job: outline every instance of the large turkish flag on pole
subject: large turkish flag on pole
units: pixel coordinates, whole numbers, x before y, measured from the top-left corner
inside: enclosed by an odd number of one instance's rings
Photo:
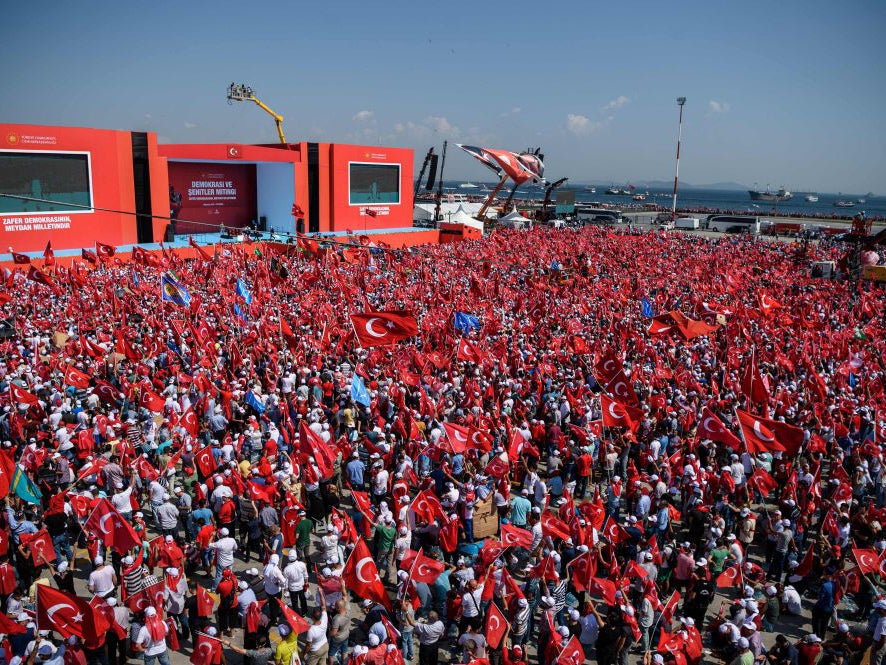
[[[366,347],[389,345],[418,334],[418,326],[416,318],[410,313],[405,311],[391,311],[387,312],[374,312],[350,315],[355,333],[361,346]]]
[[[351,553],[345,565],[342,576],[348,588],[361,597],[382,603],[386,608],[391,609],[390,599],[379,576],[375,562],[363,538],[358,538],[355,548]]]

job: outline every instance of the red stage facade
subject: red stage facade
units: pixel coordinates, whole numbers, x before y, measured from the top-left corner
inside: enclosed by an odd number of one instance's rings
[[[212,144],[158,144],[154,133],[28,125],[0,124],[0,192],[24,198],[0,198],[0,246],[20,252],[41,252],[49,241],[56,251],[93,246],[96,241],[118,246],[161,242],[165,237],[170,217],[174,217],[176,234],[214,233],[223,228],[240,228],[255,223],[261,228],[284,233],[404,229],[412,226],[413,206],[412,186],[413,152],[409,149],[308,142],[284,145]],[[300,225],[292,215],[293,203],[302,214]]]

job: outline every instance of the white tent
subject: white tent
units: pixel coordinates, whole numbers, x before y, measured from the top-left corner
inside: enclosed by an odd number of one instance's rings
[[[450,217],[454,216],[459,209],[463,209],[470,216],[476,215],[482,206],[482,203],[470,202],[453,203],[447,202],[441,202],[441,209],[442,221],[449,221]],[[422,202],[414,204],[414,211],[413,218],[418,221],[432,221],[436,205],[433,203],[428,203]]]
[[[503,217],[499,218],[498,223],[503,226],[520,229],[531,227],[532,222],[530,219],[526,218],[519,213],[515,207],[509,214]]]
[[[461,224],[482,231],[484,230],[484,223],[474,218],[460,205],[456,211],[451,216],[447,215],[443,220],[448,223]]]

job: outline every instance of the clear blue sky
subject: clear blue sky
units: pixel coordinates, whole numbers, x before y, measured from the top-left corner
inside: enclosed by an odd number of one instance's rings
[[[541,146],[546,154],[547,176],[607,183],[672,178],[677,115],[675,97],[686,95],[681,179],[697,184],[725,181],[827,191],[886,193],[886,3],[878,0],[837,3],[822,0],[717,2],[692,0],[641,2],[424,2],[420,0],[244,2],[49,2],[7,3],[0,32],[1,121],[149,130],[169,142],[274,142],[273,121],[252,105],[226,105],[224,88],[232,81],[251,83],[262,99],[285,116],[288,138],[414,146],[418,163],[429,145],[447,140],[510,149]],[[446,177],[476,180],[488,174],[465,154],[452,152],[447,162]]]

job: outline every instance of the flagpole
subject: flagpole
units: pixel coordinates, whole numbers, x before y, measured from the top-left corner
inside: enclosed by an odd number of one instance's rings
[[[649,643],[645,652],[645,654],[649,654],[651,651],[651,642],[655,634],[659,624],[664,614],[664,610],[660,612],[658,617],[650,632],[650,636]],[[673,591],[664,605],[664,609],[666,609],[670,603],[677,591]]]

